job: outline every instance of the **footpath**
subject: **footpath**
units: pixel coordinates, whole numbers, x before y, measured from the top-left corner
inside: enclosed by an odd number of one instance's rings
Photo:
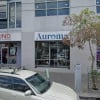
[[[88,91],[90,92],[81,92],[77,94],[81,97],[80,98],[91,100],[100,100],[100,91],[96,92],[94,92],[96,91],[92,92]]]

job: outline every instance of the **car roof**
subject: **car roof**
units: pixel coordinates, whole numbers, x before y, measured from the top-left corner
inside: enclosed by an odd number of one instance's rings
[[[28,70],[16,69],[0,69],[0,75],[4,75],[9,76],[19,77],[24,79],[29,77],[37,73],[38,72]]]

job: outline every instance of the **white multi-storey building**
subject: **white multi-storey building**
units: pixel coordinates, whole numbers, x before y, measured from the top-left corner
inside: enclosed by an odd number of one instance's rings
[[[85,8],[89,8],[91,10],[97,12],[95,13],[100,13],[100,0],[49,0],[0,0],[0,64],[6,66],[10,65],[25,66],[25,68],[30,69],[42,70],[43,69],[48,68],[52,71],[63,72],[73,72],[74,70],[75,65],[80,64],[82,67],[82,72],[85,73],[89,68],[91,62],[91,58],[88,46],[86,43],[84,50],[80,50],[77,48],[72,48],[68,46],[63,44],[62,40],[64,36],[65,35],[69,33],[70,29],[70,27],[64,26],[62,24],[65,17],[66,16],[74,13],[77,14],[82,10]],[[99,59],[100,61],[99,53],[100,55],[99,48],[97,50],[95,44],[93,47],[97,60],[96,58],[95,67],[98,63],[98,69],[100,68]]]

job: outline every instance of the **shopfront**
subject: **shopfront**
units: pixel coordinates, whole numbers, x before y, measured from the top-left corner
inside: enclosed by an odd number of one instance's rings
[[[21,64],[21,37],[20,33],[0,33],[0,64],[5,66],[10,64],[11,65],[16,65],[20,66]]]
[[[58,68],[70,68],[70,48],[69,46],[64,44],[62,41],[62,39],[69,33],[66,31],[60,31],[58,32],[36,32],[35,35],[35,66],[38,67],[43,67]]]

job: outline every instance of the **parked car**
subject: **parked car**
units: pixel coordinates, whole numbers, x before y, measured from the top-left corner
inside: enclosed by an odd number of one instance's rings
[[[76,92],[73,91],[70,87],[63,85],[59,83],[49,81],[44,78],[38,73],[33,71],[27,70],[20,70],[16,69],[18,70],[8,69],[0,69],[0,100],[79,100],[79,98]]]

